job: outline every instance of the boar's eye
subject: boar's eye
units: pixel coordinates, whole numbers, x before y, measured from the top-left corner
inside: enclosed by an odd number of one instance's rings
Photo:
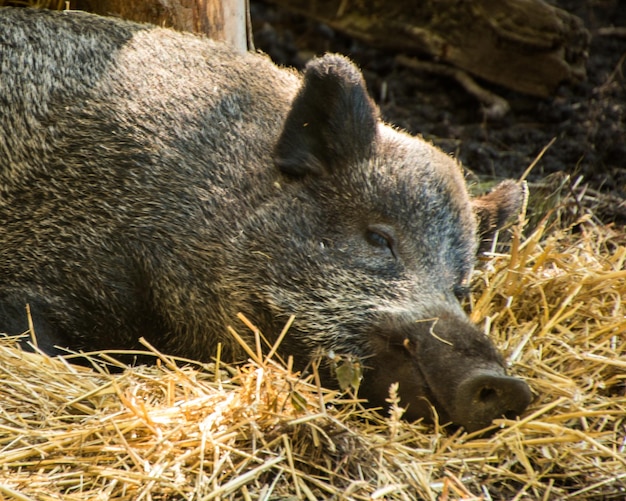
[[[395,241],[393,229],[389,227],[381,225],[372,225],[367,228],[365,237],[368,243],[372,246],[390,252],[396,258],[395,245]]]
[[[467,299],[470,293],[470,287],[466,285],[462,284],[458,284],[460,285],[455,285],[453,288],[453,292],[457,299],[460,301]]]

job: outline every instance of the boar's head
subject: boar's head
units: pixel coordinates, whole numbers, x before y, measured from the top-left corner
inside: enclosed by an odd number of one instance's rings
[[[365,88],[361,73],[345,58],[330,55],[310,62],[276,145],[275,161],[281,176],[275,184],[283,193],[274,207],[266,206],[252,226],[264,229],[265,235],[284,235],[284,244],[271,246],[259,232],[250,240],[257,248],[248,248],[242,255],[249,256],[262,247],[264,264],[250,263],[263,276],[255,281],[259,296],[250,302],[267,306],[275,317],[285,312],[296,314],[296,323],[283,345],[285,353],[295,354],[302,367],[308,355],[331,352],[360,357],[365,369],[360,391],[372,405],[385,405],[390,383],[399,382],[399,393],[408,419],[432,418],[432,406],[442,422],[452,421],[472,431],[487,426],[494,418],[518,416],[530,402],[530,391],[524,382],[506,375],[503,362],[490,340],[469,322],[456,296],[467,287],[480,242],[487,242],[498,227],[520,208],[523,188],[508,180],[486,196],[470,200],[460,165],[432,145],[383,124]]]

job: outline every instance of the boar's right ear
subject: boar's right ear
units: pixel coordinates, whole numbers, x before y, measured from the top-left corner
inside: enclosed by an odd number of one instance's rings
[[[347,59],[338,55],[327,55],[308,62],[305,70],[302,87],[293,102],[275,150],[277,167],[284,173],[297,176],[308,174],[320,174],[331,171],[338,166],[350,163],[366,157],[370,151],[377,132],[378,110],[368,95],[362,75],[358,69]]]
[[[518,214],[524,202],[527,192],[527,188],[524,182],[519,183],[512,180],[506,180],[497,185],[492,191],[485,195],[475,198],[472,202],[478,225],[478,232],[479,242],[478,253],[486,252],[490,248],[497,231],[505,225],[509,219]]]

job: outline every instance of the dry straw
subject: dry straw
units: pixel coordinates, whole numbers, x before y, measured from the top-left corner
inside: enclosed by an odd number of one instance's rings
[[[592,215],[579,217],[584,195],[576,185],[579,196],[556,197],[558,209],[530,227],[517,226],[507,253],[493,253],[476,276],[471,314],[505,353],[513,373],[529,381],[536,398],[519,421],[496,420],[490,436],[403,422],[396,404],[386,417],[362,408],[356,399],[320,388],[313,375],[305,380],[261,352],[260,345],[248,348],[250,361],[236,369],[221,363],[204,366],[182,365],[160,354],[158,366],[130,368],[112,375],[103,362],[87,368],[17,349],[14,340],[4,339],[0,345],[0,497],[13,500],[316,499],[484,500],[625,499],[626,491],[626,238],[613,227],[595,224]],[[390,399],[397,404],[392,388]]]
[[[597,223],[596,214],[626,213],[624,202],[590,191],[566,178],[556,178],[535,186],[534,210],[522,238],[522,225],[517,226],[508,252],[493,254],[477,274],[471,314],[506,354],[513,373],[529,381],[536,398],[519,421],[497,420],[489,436],[403,422],[397,404],[386,417],[365,409],[353,398],[320,388],[313,377],[304,380],[254,347],[249,349],[250,362],[236,369],[222,364],[185,366],[161,355],[157,366],[130,368],[112,375],[101,361],[90,369],[18,349],[13,339],[0,338],[0,500],[157,500],[290,499],[509,500],[626,499],[626,239],[623,232]],[[392,387],[389,400],[397,403]]]

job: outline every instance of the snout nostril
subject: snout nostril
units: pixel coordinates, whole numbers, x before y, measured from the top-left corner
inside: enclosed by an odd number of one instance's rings
[[[520,414],[516,411],[512,410],[508,410],[503,413],[503,415],[506,419],[511,420],[515,420],[519,415]]]
[[[499,419],[503,417],[513,420],[522,414],[532,400],[530,389],[523,380],[485,370],[478,370],[468,376],[458,387],[455,402],[455,414],[453,418],[456,422],[463,425],[467,431],[475,431],[491,424],[494,419]]]
[[[495,402],[498,397],[498,392],[494,388],[488,387],[483,387],[480,391],[478,397],[480,403],[487,404]]]

